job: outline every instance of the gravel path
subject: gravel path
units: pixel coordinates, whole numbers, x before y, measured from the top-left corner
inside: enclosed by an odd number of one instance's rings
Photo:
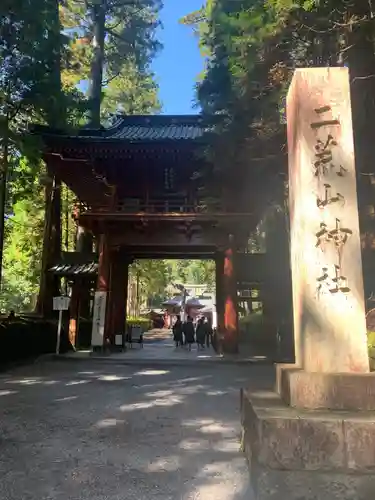
[[[270,380],[266,367],[175,367],[154,369],[145,367],[113,366],[95,362],[48,362],[17,369],[0,377],[0,499],[9,500],[186,500],[190,499],[219,500],[252,500],[245,457],[239,452],[239,387]]]

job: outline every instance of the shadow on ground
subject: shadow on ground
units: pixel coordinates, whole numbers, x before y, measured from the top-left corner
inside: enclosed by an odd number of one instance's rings
[[[239,403],[239,387],[246,386],[265,390],[272,386],[273,377],[272,370],[266,366],[205,368],[177,367],[163,369],[103,366],[98,364],[62,363],[56,362],[21,368],[0,377],[0,419],[1,424],[0,497],[9,500],[33,499],[54,500],[186,499],[240,500],[252,498],[246,462],[240,450]]]

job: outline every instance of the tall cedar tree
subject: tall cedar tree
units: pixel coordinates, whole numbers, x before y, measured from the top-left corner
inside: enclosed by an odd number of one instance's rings
[[[150,66],[151,61],[161,46],[154,35],[159,24],[158,13],[162,5],[160,0],[95,0],[82,2],[77,0],[67,0],[62,7],[62,19],[69,32],[75,47],[76,58],[64,75],[71,84],[88,81],[88,98],[89,120],[92,127],[100,126],[101,119],[108,119],[111,114],[119,113],[138,114],[158,111],[160,107],[157,97],[157,89]]]

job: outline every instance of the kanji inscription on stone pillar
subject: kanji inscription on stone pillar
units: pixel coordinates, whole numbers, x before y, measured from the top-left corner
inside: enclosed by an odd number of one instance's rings
[[[291,261],[293,288],[294,323],[297,365],[306,371],[331,373],[342,372],[369,372],[367,347],[361,254],[350,94],[348,72],[346,68],[312,68],[296,70],[288,95],[287,103],[288,152],[289,156],[289,190],[291,233]]]

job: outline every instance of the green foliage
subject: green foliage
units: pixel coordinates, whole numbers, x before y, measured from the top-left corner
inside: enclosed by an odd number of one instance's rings
[[[205,9],[202,5],[202,8],[187,15],[183,17],[180,21],[181,24],[190,25],[194,26],[206,21],[206,16]]]
[[[285,97],[294,69],[300,67],[339,65],[355,45],[348,46],[353,31],[368,29],[373,15],[369,6],[359,6],[360,2],[347,2],[339,11],[333,1],[320,2],[307,0],[207,0],[204,15],[199,14],[198,23],[202,48],[208,59],[205,76],[198,88],[198,98],[205,114],[223,117],[216,126],[216,136],[208,153],[215,167],[214,176],[211,171],[207,176],[208,193],[219,198],[224,195],[215,188],[224,184],[232,187],[239,196],[226,202],[236,210],[253,212],[259,204],[274,204],[275,191],[280,191],[280,172],[286,171]],[[243,189],[252,183],[254,193],[265,193],[269,198],[250,196]],[[196,23],[194,14],[185,21]]]
[[[35,301],[39,286],[41,254],[41,242],[43,234],[44,202],[43,197],[32,196],[16,202],[13,206],[14,215],[7,220],[4,257],[4,267],[2,291],[0,298],[0,310],[31,311],[35,305]]]
[[[168,282],[169,275],[166,261],[162,260],[151,260],[145,259],[136,261],[131,265],[129,270],[130,274],[130,280],[134,281],[139,280],[141,294],[147,293],[147,295],[157,295],[164,292]]]
[[[359,7],[359,2],[349,2],[338,11],[334,2],[329,0],[322,2],[314,0],[207,0],[204,18],[201,22],[201,43],[206,46],[210,57],[205,80],[199,88],[199,97],[206,112],[213,113],[217,112],[224,113],[229,117],[228,125],[240,124],[245,138],[250,139],[255,125],[270,128],[270,124],[278,125],[279,119],[278,105],[284,96],[294,69],[301,66],[322,66],[338,64],[340,57],[340,48],[345,52],[346,35],[354,28],[366,26],[373,15],[370,5]]]
[[[69,99],[61,92],[60,71],[60,53],[66,41],[61,33],[57,0],[5,0],[0,7],[0,159],[2,175],[7,179],[7,191],[1,194],[0,199],[5,199],[5,212],[7,223],[5,230],[4,269],[0,303],[1,308],[31,309],[37,287],[40,272],[41,246],[43,226],[43,183],[44,169],[41,161],[39,149],[40,143],[35,137],[27,133],[28,126],[33,122],[48,123],[53,126],[62,126],[66,118],[66,111]]]
[[[54,10],[57,3],[53,0],[25,0],[9,1],[5,0],[0,7],[0,34],[1,38],[0,51],[0,144],[2,155],[3,169],[7,158],[3,155],[6,149],[9,156],[14,156],[21,151],[30,154],[33,144],[23,134],[28,123],[39,120],[44,121],[53,115],[56,125],[62,118],[63,100],[58,98],[60,87],[56,78],[54,65],[61,38],[59,26],[55,26]]]
[[[40,181],[45,168],[40,161],[37,165],[23,156],[12,160],[8,186],[8,198],[6,218],[4,253],[3,258],[4,271],[3,275],[2,292],[0,298],[0,309],[4,310],[27,311],[32,310],[35,304],[35,298],[39,287],[41,256],[41,243],[43,235],[44,219],[44,202],[43,187]]]
[[[157,94],[157,88],[152,75],[139,73],[130,61],[127,66],[125,63],[120,74],[109,83],[105,90],[105,95],[102,104],[102,112],[103,116],[108,118],[119,113],[128,115],[137,114],[148,114],[151,112],[158,112],[160,108],[160,104]]]
[[[176,268],[177,274],[176,278],[177,278],[184,283],[186,283],[189,279],[189,261],[185,260],[179,260],[176,262],[177,270]]]
[[[141,327],[142,331],[145,332],[149,331],[152,327],[152,323],[151,320],[144,318],[132,317],[128,317],[127,320],[127,325],[130,326],[137,326]]]
[[[107,1],[107,16],[110,20],[106,26],[106,55],[104,91],[102,111],[104,117],[108,117],[111,113],[146,114],[152,112],[156,112],[161,108],[157,96],[158,88],[150,68],[150,62],[162,45],[155,39],[155,30],[159,26],[158,13],[161,6],[161,0],[141,0],[136,2],[122,1]]]
[[[212,291],[215,287],[215,262],[211,260],[149,260],[145,259],[134,262],[130,267],[130,282],[139,284],[139,303],[152,308],[160,308],[163,301],[169,297],[166,291],[167,286],[171,284],[188,284],[207,285],[207,290]]]
[[[66,252],[71,252],[75,250],[76,232],[76,224],[72,217],[73,207],[77,200],[74,194],[66,185],[62,185],[61,192],[61,217],[62,239],[62,249]]]
[[[191,262],[190,267],[190,272],[188,278],[191,278],[188,282],[194,284],[203,284],[207,285],[207,290],[213,290],[215,286],[215,270],[216,266],[214,260],[204,260],[200,261],[196,260]]]
[[[375,349],[375,332],[371,331],[368,331],[367,334],[367,341],[369,349]]]
[[[171,283],[175,283],[203,285],[203,284],[207,285],[207,289],[210,290],[214,289],[215,285],[215,262],[212,260],[194,260],[184,259],[182,260],[168,260],[166,261],[169,268],[170,280]]]

